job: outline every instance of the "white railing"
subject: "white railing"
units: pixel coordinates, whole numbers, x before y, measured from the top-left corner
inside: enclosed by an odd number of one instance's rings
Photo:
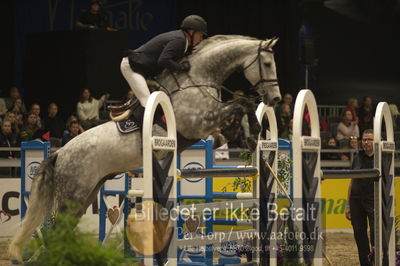
[[[350,149],[321,149],[321,153],[327,153],[350,154],[350,160],[321,160],[321,167],[326,168],[350,168],[351,166],[355,151]],[[4,158],[0,158],[0,168],[14,167],[19,168],[21,167],[21,158],[12,159]],[[216,165],[243,165],[243,160],[236,156],[226,160],[213,159]],[[231,155],[236,153],[245,152],[250,152],[246,149],[236,148],[229,149],[218,149],[218,151],[228,151]],[[400,168],[400,150],[395,150],[395,168]],[[21,151],[20,147],[0,147],[0,151]],[[52,153],[60,148],[51,148]],[[213,150],[214,155],[216,150]]]
[[[322,119],[326,120],[329,117],[340,117],[346,107],[345,105],[319,105],[317,106],[318,110],[319,118]]]

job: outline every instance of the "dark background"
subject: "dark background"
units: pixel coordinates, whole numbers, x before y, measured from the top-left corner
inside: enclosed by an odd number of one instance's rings
[[[210,35],[221,34],[239,34],[262,38],[280,37],[275,49],[281,93],[288,92],[295,94],[304,87],[304,65],[299,58],[315,61],[316,66],[310,66],[310,87],[316,95],[318,104],[345,104],[348,97],[361,98],[366,95],[372,96],[375,102],[384,101],[400,104],[400,67],[400,37],[398,7],[395,0],[214,0],[112,0],[104,1],[104,6],[111,18],[112,26],[121,30],[104,41],[98,41],[104,33],[72,32],[76,20],[88,5],[88,1],[66,0],[3,0],[0,1],[2,29],[2,48],[0,52],[0,86],[3,96],[7,96],[9,87],[17,86],[23,94],[26,103],[39,102],[45,111],[49,102],[55,101],[63,107],[61,112],[68,113],[74,110],[81,88],[88,86],[96,98],[109,91],[113,99],[120,99],[128,88],[119,71],[119,61],[124,48],[135,48],[157,34],[169,30],[176,29],[185,16],[193,13],[203,16],[208,22]],[[299,36],[299,29],[305,23],[315,49],[304,53]],[[234,75],[225,83],[232,89],[247,89],[250,85],[239,75]]]

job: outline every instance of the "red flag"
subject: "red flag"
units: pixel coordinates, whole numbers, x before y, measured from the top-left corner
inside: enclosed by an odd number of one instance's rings
[[[49,141],[50,141],[50,131],[49,131],[45,133],[40,137],[44,140]]]

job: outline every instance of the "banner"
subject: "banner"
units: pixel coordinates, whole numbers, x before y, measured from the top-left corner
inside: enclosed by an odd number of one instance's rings
[[[21,180],[18,178],[0,178],[0,199],[1,203],[0,210],[0,237],[11,237],[16,234],[21,218],[20,205],[21,197]],[[99,222],[99,197],[87,210],[80,222],[79,227],[84,231],[98,232]],[[108,196],[111,206],[118,205],[118,202],[122,200],[121,195],[117,196]]]
[[[0,198],[1,202],[0,213],[0,237],[10,237],[15,235],[20,219],[20,190],[21,182],[19,178],[0,178]]]
[[[83,13],[88,10],[90,1],[62,0],[22,0],[15,1],[16,43],[16,82],[18,87],[22,87],[20,83],[22,79],[23,67],[23,58],[25,51],[25,43],[27,36],[31,33],[66,30],[75,30],[77,21]],[[129,34],[129,46],[132,50],[143,44],[151,38],[160,33],[176,29],[176,0],[165,0],[161,1],[157,0],[103,0],[103,10],[108,16],[110,22],[110,26],[121,31],[127,31]]]

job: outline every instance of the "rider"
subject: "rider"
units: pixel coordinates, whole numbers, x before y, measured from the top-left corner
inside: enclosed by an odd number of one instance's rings
[[[156,75],[166,68],[172,71],[183,71],[185,72],[190,70],[190,64],[186,61],[180,64],[176,62],[190,52],[193,47],[202,41],[207,32],[207,22],[201,17],[197,15],[190,15],[185,18],[181,24],[180,30],[170,31],[157,36],[135,50],[130,50],[127,56],[122,59],[121,66],[121,71],[140,103],[144,108],[150,94],[149,89],[146,83],[146,78]],[[112,109],[125,110],[131,107],[134,103],[131,99],[122,106],[116,107]]]

